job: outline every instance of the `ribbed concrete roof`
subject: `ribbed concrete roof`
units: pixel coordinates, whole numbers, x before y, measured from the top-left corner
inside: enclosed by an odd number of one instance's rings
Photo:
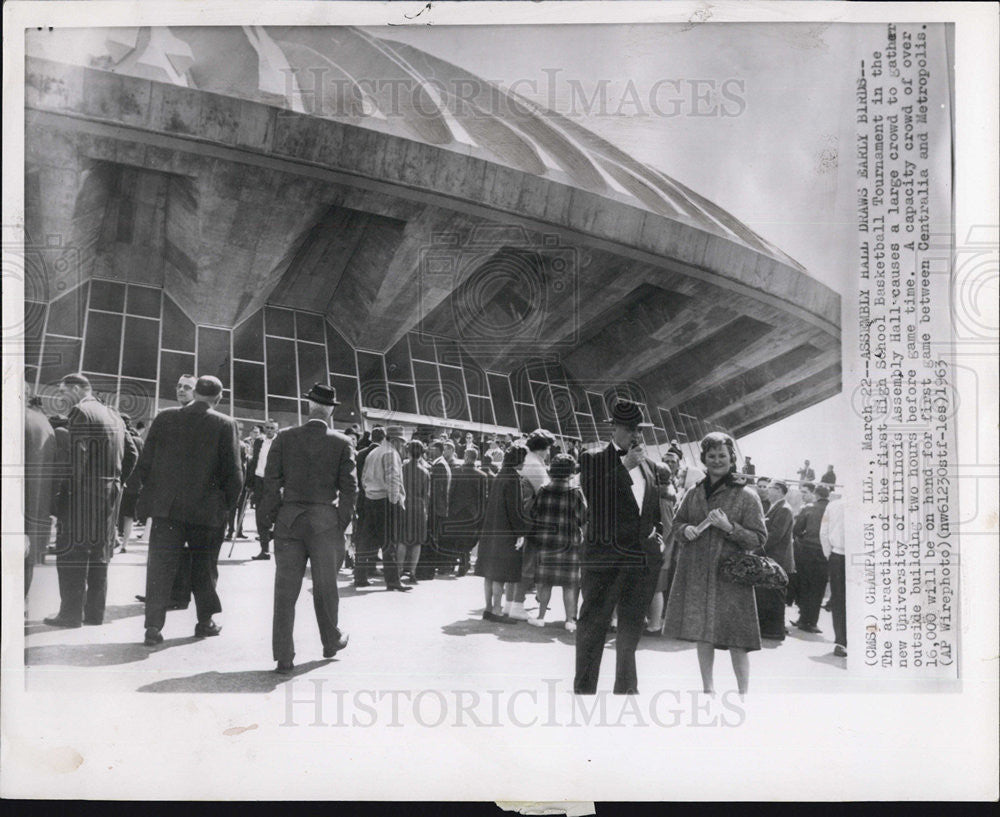
[[[241,27],[112,28],[48,32],[28,37],[28,55],[101,68],[118,73],[259,102],[410,139],[468,155],[615,199],[740,243],[794,267],[802,267],[721,208],[659,170],[643,164],[573,120],[556,113],[417,48],[350,27]]]

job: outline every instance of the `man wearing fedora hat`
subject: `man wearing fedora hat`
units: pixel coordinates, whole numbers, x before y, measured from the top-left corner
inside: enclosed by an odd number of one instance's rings
[[[272,638],[273,653],[279,674],[292,673],[294,653],[293,631],[296,600],[300,592],[307,560],[311,565],[313,584],[313,602],[325,658],[331,658],[347,645],[348,636],[339,629],[339,596],[336,580],[345,552],[344,533],[352,518],[357,492],[353,443],[347,436],[331,429],[329,421],[337,402],[335,389],[316,383],[305,396],[309,404],[309,418],[304,424],[281,431],[274,439],[265,470],[261,512],[265,521],[274,528],[275,581]]]
[[[386,589],[404,592],[413,588],[403,585],[400,580],[396,554],[396,546],[400,535],[405,505],[405,490],[403,480],[402,455],[406,441],[402,426],[391,425],[386,427],[384,441],[375,449],[369,453],[365,463],[362,479],[365,494],[364,541],[370,550],[370,566],[374,567],[374,553],[381,549]]]
[[[574,688],[575,694],[595,694],[606,635],[616,606],[618,611],[614,694],[635,694],[638,690],[635,653],[642,631],[646,612],[654,593],[662,562],[662,525],[655,463],[646,456],[641,429],[644,425],[640,406],[620,399],[612,409],[612,440],[604,449],[582,452],[580,460],[580,483],[590,511],[582,565],[582,603],[576,639],[576,669]]]

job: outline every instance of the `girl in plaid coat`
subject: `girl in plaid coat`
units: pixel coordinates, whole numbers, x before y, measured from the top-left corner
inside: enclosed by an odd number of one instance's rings
[[[551,596],[552,586],[561,586],[566,617],[565,626],[568,631],[575,632],[580,583],[580,548],[582,540],[582,528],[586,520],[587,504],[581,489],[571,485],[570,480],[577,468],[573,456],[561,454],[553,457],[549,470],[551,482],[541,487],[532,500],[528,511],[533,523],[529,540],[538,553],[535,575],[536,595],[539,606],[537,617],[527,619],[530,625],[544,627],[544,618]]]

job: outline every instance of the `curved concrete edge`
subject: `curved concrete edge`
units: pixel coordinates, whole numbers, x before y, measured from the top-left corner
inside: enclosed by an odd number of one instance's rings
[[[840,339],[840,295],[780,259],[766,255],[732,239],[546,177],[534,176],[487,160],[356,126],[299,114],[265,104],[38,58],[28,58],[26,65],[26,107],[204,144],[233,148],[232,160],[253,164],[252,154],[302,166],[302,174],[316,167],[438,199],[440,205],[474,215],[525,221],[542,231],[550,229],[645,263],[684,267],[686,272],[789,312]]]

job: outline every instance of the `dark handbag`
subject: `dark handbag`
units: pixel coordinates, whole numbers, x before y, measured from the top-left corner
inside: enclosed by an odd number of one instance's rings
[[[763,589],[784,589],[788,584],[788,577],[784,569],[772,558],[745,552],[725,557],[720,561],[718,572],[721,580],[742,586],[759,587]]]

